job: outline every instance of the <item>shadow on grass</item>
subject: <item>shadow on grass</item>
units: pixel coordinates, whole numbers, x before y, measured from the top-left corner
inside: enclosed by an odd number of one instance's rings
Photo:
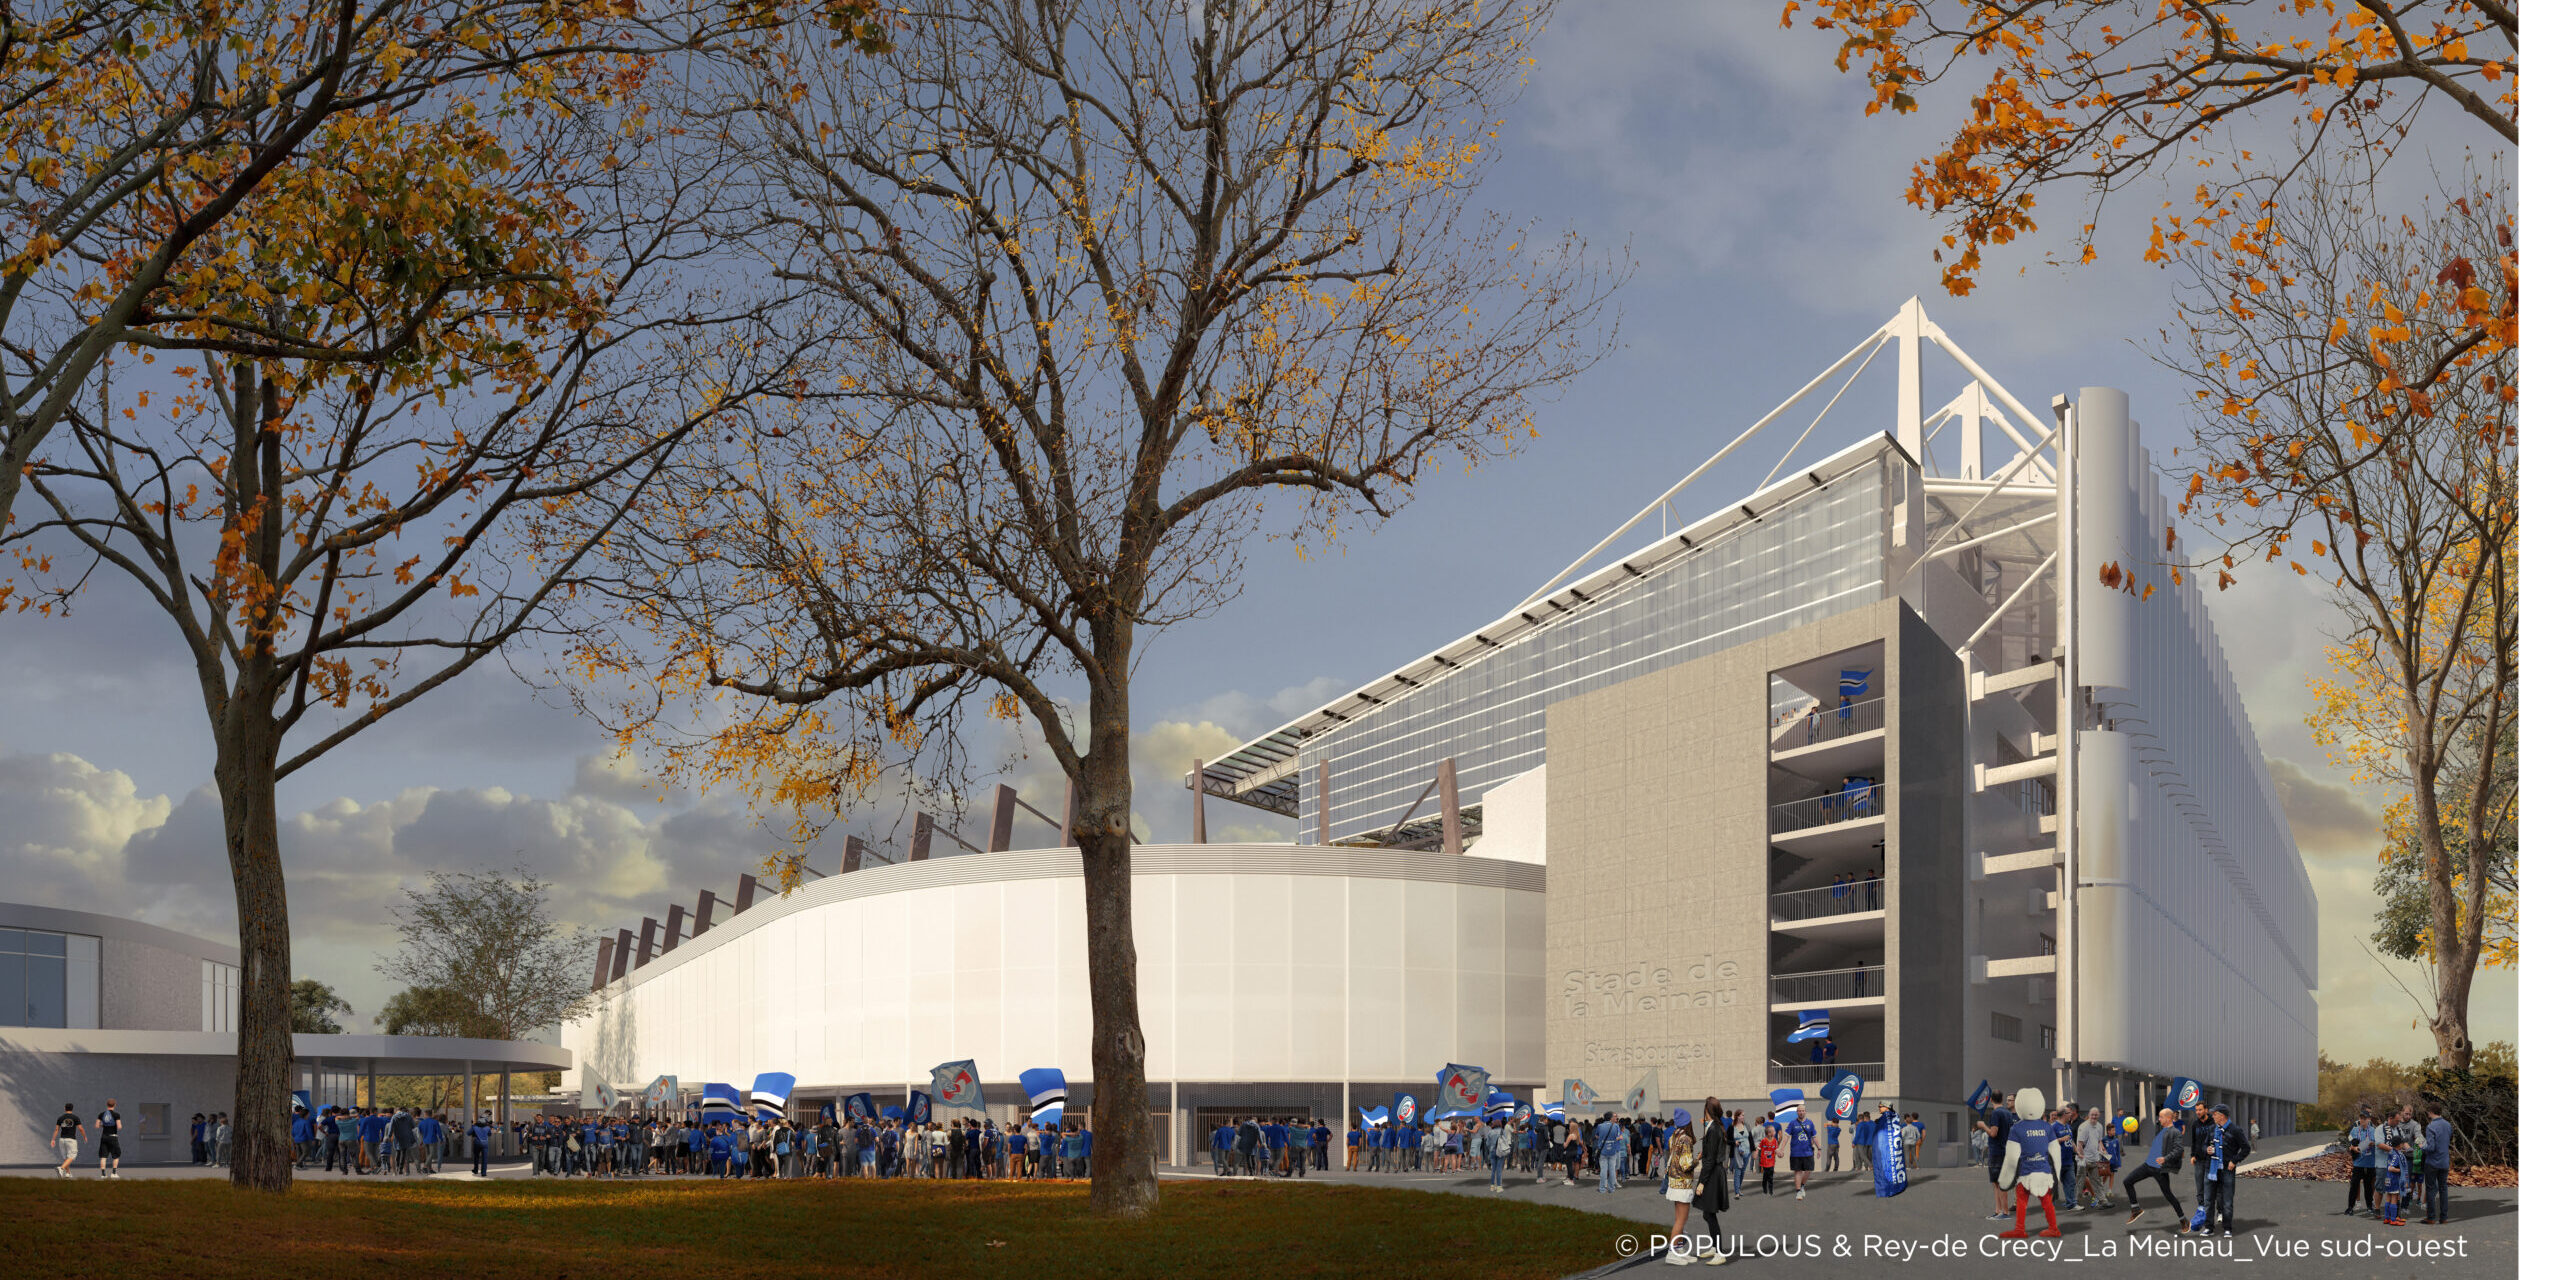
[[[1167,1183],[1157,1215],[1137,1223],[1093,1215],[1084,1185],[881,1181],[762,1183],[416,1183],[385,1186],[301,1183],[287,1196],[249,1195],[203,1180],[87,1184],[0,1179],[0,1216],[13,1224],[8,1273],[153,1277],[378,1276],[386,1266],[404,1274],[509,1278],[594,1274],[933,1277],[1038,1275],[1044,1280],[1220,1274],[1275,1265],[1292,1275],[1379,1275],[1494,1280],[1567,1275],[1614,1257],[1623,1221],[1569,1208],[1369,1186]]]

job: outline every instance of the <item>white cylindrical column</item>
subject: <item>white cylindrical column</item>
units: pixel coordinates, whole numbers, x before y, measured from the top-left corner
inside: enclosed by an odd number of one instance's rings
[[[2148,581],[2162,557],[2138,535],[2134,432],[2126,393],[2112,388],[2083,387],[2073,413],[2069,450],[2075,473],[2073,499],[2077,505],[2073,573],[2079,616],[2070,664],[2075,685],[2091,688],[2100,702],[2118,701],[2130,693],[2134,683],[2133,611],[2140,588],[2126,589],[2127,581]]]

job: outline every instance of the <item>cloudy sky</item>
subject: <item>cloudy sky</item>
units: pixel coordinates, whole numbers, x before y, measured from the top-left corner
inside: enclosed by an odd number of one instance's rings
[[[1618,352],[1547,407],[1523,455],[1437,480],[1396,520],[1328,547],[1256,546],[1242,596],[1216,616],[1160,638],[1149,651],[1139,687],[1141,833],[1187,826],[1180,770],[1497,615],[1882,322],[1910,295],[2029,405],[2089,384],[2127,388],[2156,450],[2178,442],[2183,395],[2142,346],[2169,320],[2169,286],[2119,226],[2099,263],[2066,271],[2030,265],[2034,251],[1997,258],[1974,296],[1952,300],[1935,289],[1934,228],[1901,201],[1903,174],[1945,124],[1940,104],[1916,119],[1866,119],[1860,84],[1833,72],[1825,38],[1777,28],[1774,4],[1665,5],[1643,0],[1579,0],[1546,36],[1526,92],[1507,121],[1485,204],[1550,228],[1570,225],[1631,257]],[[388,940],[388,902],[427,868],[524,865],[557,884],[563,915],[581,926],[621,925],[745,870],[777,844],[732,797],[659,794],[550,689],[491,665],[288,782],[282,800],[299,972],[333,982],[368,1015],[389,992],[371,967]],[[32,678],[0,694],[0,897],[134,915],[221,938],[235,927],[202,713],[166,624],[102,574],[73,621],[0,618],[0,641]],[[2293,580],[2259,574],[2211,604],[2322,902],[2322,1041],[2333,1056],[2417,1058],[2432,1050],[2408,999],[2355,941],[2369,933],[2378,798],[2347,788],[2302,727],[2305,674],[2318,669],[2328,606]],[[1782,442],[1741,452],[1682,501],[1693,517],[1743,496],[1776,461]],[[2475,989],[2475,1036],[2513,1038],[2516,984],[2494,973]],[[1810,448],[1818,456],[1888,424],[1853,397]],[[1219,805],[1211,824],[1221,838],[1286,836],[1258,811]],[[1032,770],[1015,785],[1055,814],[1056,777]]]

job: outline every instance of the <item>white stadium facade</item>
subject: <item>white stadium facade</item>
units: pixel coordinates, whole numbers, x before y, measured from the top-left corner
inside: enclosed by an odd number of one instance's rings
[[[1162,1155],[1186,1161],[1231,1113],[1341,1116],[1426,1087],[1446,1062],[1486,1067],[1497,1086],[1554,1099],[1574,1079],[1612,1101],[1654,1070],[1666,1104],[1759,1098],[1854,1068],[1883,1099],[1952,1134],[1974,1089],[2035,1087],[2097,1107],[2146,1107],[2179,1075],[2278,1134],[2317,1087],[2317,904],[2199,589],[2160,566],[2173,509],[2124,393],[2086,387],[2032,412],[1953,343],[1914,302],[1519,606],[1193,771],[1193,841],[1140,847],[1134,881],[1141,997]],[[937,852],[929,823],[895,860],[849,846],[842,870],[777,899],[745,876],[727,903],[708,893],[599,945],[597,1012],[563,1030],[587,1080],[628,1088],[671,1073],[687,1087],[793,1072],[804,1111],[846,1091],[900,1098],[940,1061],[975,1058],[1002,1115],[1022,1069],[1062,1068],[1079,1106],[1090,1098],[1082,886],[1073,850],[1010,848],[1015,796],[1001,787],[979,851]],[[1700,519],[1674,523],[1673,500],[1763,427],[1822,406],[1752,495]],[[1206,844],[1203,804],[1252,805],[1296,824],[1295,844]],[[1842,411],[1820,456],[1802,451],[1867,366],[1890,353],[1889,408]],[[1958,379],[1942,404],[1922,396],[1923,353]],[[1818,1017],[1830,1030],[1819,1054],[1789,1035]]]

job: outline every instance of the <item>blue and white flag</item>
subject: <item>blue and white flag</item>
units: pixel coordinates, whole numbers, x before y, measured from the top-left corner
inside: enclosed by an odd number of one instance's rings
[[[915,1123],[926,1123],[932,1120],[935,1105],[933,1095],[922,1089],[911,1090],[905,1110],[908,1118]]]
[[[596,1087],[601,1110],[612,1111],[619,1107],[622,1099],[617,1089],[609,1083],[599,1082]]]
[[[1400,1124],[1413,1124],[1419,1120],[1419,1105],[1417,1099],[1409,1093],[1398,1093],[1394,1100],[1394,1121]]]
[[[313,1110],[311,1094],[306,1090],[296,1090],[292,1092],[293,1107],[300,1110],[306,1114],[311,1114]]]
[[[1054,1127],[1063,1124],[1064,1102],[1058,1101],[1034,1110],[1031,1116],[1032,1123],[1037,1127]]]
[[[1819,1093],[1827,1102],[1826,1113],[1831,1120],[1846,1122],[1852,1120],[1856,1114],[1864,1083],[1862,1077],[1853,1071],[1838,1069]]]
[[[1561,1102],[1551,1102],[1538,1109],[1540,1114],[1552,1121],[1562,1121],[1565,1117],[1565,1105]]]
[[[1488,1095],[1483,1111],[1484,1118],[1495,1123],[1509,1123],[1517,1103],[1517,1099],[1509,1093],[1496,1091]]]
[[[849,1120],[858,1117],[866,1119],[879,1119],[879,1112],[869,1092],[856,1092],[844,1096],[840,1113]]]
[[[1444,1113],[1481,1108],[1490,1089],[1488,1072],[1479,1067],[1449,1063],[1436,1074],[1439,1090],[1435,1105]]]
[[[1772,1091],[1770,1095],[1774,1121],[1781,1124],[1791,1121],[1800,1113],[1804,1094],[1802,1090],[1790,1088]]]
[[[769,1072],[758,1075],[754,1082],[749,1100],[760,1118],[777,1118],[784,1114],[796,1079],[792,1074],[781,1072]]]
[[[1358,1110],[1360,1124],[1364,1127],[1371,1128],[1380,1127],[1387,1123],[1389,1112],[1387,1107],[1382,1106],[1373,1109],[1363,1108]]]
[[[701,1102],[701,1111],[706,1122],[731,1119],[737,1116],[741,1110],[738,1092],[734,1087],[723,1083],[708,1083],[703,1086]]]
[[[1865,697],[1869,691],[1872,669],[1844,668],[1840,673],[1838,686],[1840,697],[1845,701]],[[1844,719],[1849,718],[1849,709],[1843,706],[1839,716]]]
[[[1968,1105],[1976,1114],[1986,1110],[1990,1103],[1991,1090],[1986,1078],[1978,1084],[1976,1090],[1968,1097]]]
[[[1874,1194],[1879,1198],[1888,1198],[1901,1192],[1908,1186],[1908,1174],[1902,1140],[1900,1119],[1888,1105],[1879,1115],[1872,1142],[1872,1163],[1875,1171]]]
[[[1799,1026],[1786,1037],[1789,1044],[1825,1038],[1830,1035],[1830,1012],[1826,1009],[1797,1011]]]
[[[655,1111],[664,1111],[676,1107],[680,1101],[681,1091],[678,1078],[671,1074],[663,1074],[654,1080],[642,1095],[641,1104],[644,1108]]]
[[[1563,1083],[1564,1103],[1571,1107],[1580,1108],[1592,1106],[1598,1101],[1598,1094],[1581,1078],[1568,1078]]]
[[[1067,1097],[1066,1079],[1061,1069],[1041,1067],[1025,1070],[1019,1077],[1021,1085],[1029,1099],[1029,1105],[1035,1112],[1046,1109],[1054,1105],[1062,1107]]]
[[[2173,1108],[2183,1116],[2204,1105],[2206,1092],[2200,1082],[2188,1077],[2177,1077],[2172,1080],[2165,1095],[2163,1105]]]
[[[879,1108],[880,1117],[890,1121],[902,1121],[906,1119],[906,1113],[903,1107],[893,1104]]]
[[[946,1110],[983,1113],[985,1109],[980,1076],[973,1059],[964,1059],[945,1063],[933,1068],[932,1089],[935,1105]]]
[[[823,1122],[832,1123],[837,1122],[839,1117],[837,1105],[833,1100],[821,1102],[820,1111],[820,1117]]]

